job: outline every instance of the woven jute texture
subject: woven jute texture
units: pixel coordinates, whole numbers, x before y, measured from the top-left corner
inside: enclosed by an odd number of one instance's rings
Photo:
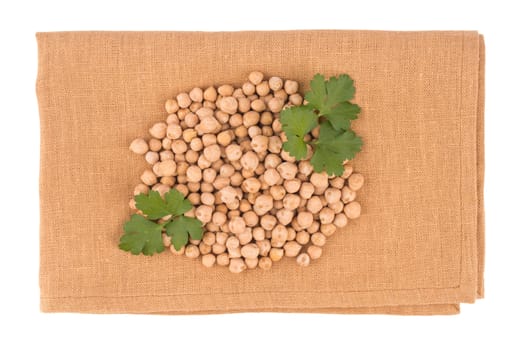
[[[41,311],[49,312],[186,314],[261,311],[349,313],[458,314],[460,302],[471,303],[483,295],[484,236],[483,211],[483,123],[484,49],[482,37],[475,32],[290,31],[286,32],[66,32],[37,34],[39,61],[37,88],[41,122],[41,159],[40,192],[41,203],[40,262]],[[151,123],[165,119],[164,101],[181,91],[225,83],[240,85],[253,69],[299,81],[304,92],[315,72],[329,76],[347,72],[355,81],[357,91],[355,100],[363,109],[354,127],[364,140],[364,149],[352,162],[355,169],[366,176],[365,187],[357,194],[364,213],[328,239],[321,259],[302,269],[290,257],[274,265],[270,271],[254,270],[232,275],[226,268],[204,268],[199,261],[172,255],[169,251],[152,257],[134,256],[117,248],[123,224],[129,217],[128,201],[146,163],[127,149],[131,139],[146,135]]]

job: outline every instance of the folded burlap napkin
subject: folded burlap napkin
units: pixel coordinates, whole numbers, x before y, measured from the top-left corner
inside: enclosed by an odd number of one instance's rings
[[[475,32],[290,31],[284,32],[191,33],[187,32],[70,32],[37,34],[39,55],[37,90],[41,121],[41,262],[40,271],[41,309],[46,312],[132,313],[158,313],[179,314],[260,311],[350,313],[458,314],[460,302],[471,303],[483,295],[484,230],[483,201],[483,102],[484,52],[483,39]],[[150,257],[134,256],[117,248],[123,224],[129,217],[128,201],[146,164],[127,149],[130,141],[145,134],[151,123],[165,119],[164,101],[180,91],[222,83],[241,84],[253,69],[299,81],[303,92],[314,73],[329,75],[350,73],[357,87],[356,101],[363,109],[353,126],[366,145],[351,164],[368,179],[359,196],[364,214],[328,240],[322,258],[302,269],[290,258],[265,271],[258,269],[235,275],[222,267],[204,268],[198,261],[165,253]]]

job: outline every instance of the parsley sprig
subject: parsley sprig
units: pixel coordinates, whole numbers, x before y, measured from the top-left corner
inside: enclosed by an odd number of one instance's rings
[[[326,171],[330,175],[340,175],[344,172],[343,162],[354,158],[361,149],[363,140],[350,129],[351,120],[356,119],[361,107],[348,101],[354,97],[355,89],[353,81],[348,75],[344,74],[326,80],[322,74],[316,74],[310,83],[311,90],[305,94],[305,99],[309,104],[284,109],[281,113],[281,120],[282,128],[286,135],[287,139],[283,146],[285,150],[297,159],[305,159],[307,154],[307,143],[313,147],[313,155],[310,161],[316,172]],[[304,141],[305,136],[319,125],[319,137],[309,142]]]
[[[172,189],[164,195],[163,199],[158,191],[151,191],[147,194],[140,194],[135,196],[136,208],[140,210],[144,215],[136,214],[132,215],[130,220],[125,223],[124,228],[124,235],[121,236],[120,241],[119,248],[125,251],[129,251],[135,255],[142,253],[145,255],[151,255],[162,252],[165,248],[163,244],[162,236],[162,232],[165,231],[167,235],[171,237],[171,241],[176,250],[179,250],[188,243],[189,237],[192,239],[201,239],[203,233],[202,222],[195,218],[184,216],[183,214],[191,210],[193,206],[178,190]],[[157,220],[168,216],[168,219],[161,222]]]

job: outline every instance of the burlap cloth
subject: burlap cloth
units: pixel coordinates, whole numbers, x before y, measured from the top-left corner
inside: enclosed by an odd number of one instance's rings
[[[475,32],[288,31],[282,32],[191,33],[175,32],[70,32],[37,34],[39,57],[37,89],[41,121],[41,161],[40,194],[41,202],[40,265],[41,310],[47,312],[127,313],[211,313],[255,311],[354,313],[451,314],[459,312],[459,303],[470,303],[483,296],[484,229],[483,214],[483,100],[484,50],[482,37]],[[352,164],[367,179],[357,198],[363,204],[363,215],[329,239],[321,259],[302,269],[290,257],[274,265],[270,271],[255,270],[233,275],[225,268],[206,268],[198,261],[165,253],[151,257],[134,256],[117,248],[124,221],[129,217],[128,201],[146,163],[127,149],[132,138],[146,135],[149,125],[165,118],[164,101],[182,90],[222,83],[241,84],[252,69],[300,81],[303,90],[317,71],[327,76],[346,72],[356,80],[356,102],[363,108],[358,121],[353,124],[366,144]]]

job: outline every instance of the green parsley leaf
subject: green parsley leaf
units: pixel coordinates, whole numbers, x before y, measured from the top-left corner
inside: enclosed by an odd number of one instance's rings
[[[191,210],[193,206],[189,200],[184,198],[182,193],[175,189],[171,189],[170,191],[165,194],[164,199],[165,197],[167,211],[174,216],[178,216],[183,214]]]
[[[176,250],[180,250],[182,246],[186,245],[189,239],[188,236],[189,236],[193,239],[201,239],[203,232],[202,223],[197,219],[189,217],[181,216],[174,219],[166,225],[166,231],[167,235],[171,237],[172,244]]]
[[[315,151],[310,161],[316,172],[326,171],[328,175],[340,175],[344,172],[343,161],[354,158],[357,152],[361,150],[362,144],[362,140],[353,132],[349,130],[343,131],[337,130],[332,127],[330,123],[325,122],[320,125],[320,136],[316,143]]]
[[[119,248],[125,251],[129,251],[136,256],[142,252],[145,255],[152,255],[156,252],[159,253],[163,251],[164,247],[162,239],[162,230],[163,226],[147,219],[141,215],[134,214],[128,222],[124,226],[125,233],[120,240]]]
[[[352,159],[362,146],[362,141],[350,128],[350,121],[356,119],[360,109],[358,105],[348,102],[354,97],[355,91],[354,82],[347,74],[331,77],[326,81],[323,75],[317,73],[310,82],[311,90],[305,94],[305,100],[309,103],[305,106],[294,106],[281,112],[281,121],[287,140],[283,145],[283,149],[287,151],[297,159],[304,159],[307,154],[307,145],[304,141],[305,135],[318,125],[320,125],[319,138],[310,142],[313,147],[313,155],[310,161],[316,172],[326,171],[330,174],[341,175],[343,171],[343,162],[348,159]]]
[[[188,235],[194,239],[201,239],[203,231],[202,224],[198,219],[181,216],[193,208],[189,200],[184,198],[183,194],[175,189],[172,189],[165,194],[163,199],[158,191],[151,191],[147,194],[140,194],[135,197],[136,205],[137,209],[141,210],[146,217],[137,214],[133,215],[129,221],[125,223],[124,228],[125,234],[121,237],[119,247],[123,250],[128,251],[136,255],[142,253],[145,255],[152,255],[156,252],[161,253],[164,249],[162,235],[162,231],[165,227],[167,233],[171,238],[173,244],[177,250],[188,243]],[[162,225],[154,221],[166,216],[170,216]]]
[[[136,208],[142,211],[148,218],[153,220],[158,219],[170,214],[166,206],[165,202],[162,198],[159,192],[155,191],[151,191],[147,194],[142,193],[135,196]]]
[[[306,106],[299,106],[295,108],[289,108],[282,111],[280,119],[282,126],[282,128],[286,135],[287,141],[284,145],[285,150],[298,159],[302,159],[306,157],[307,151],[306,143],[304,141],[304,136],[318,125],[318,117],[310,107]]]
[[[357,119],[357,115],[360,111],[360,107],[347,101],[345,101],[332,108],[325,116],[335,130],[347,130],[350,126],[350,120],[354,120]]]
[[[310,103],[308,104],[312,106],[319,111],[323,109],[325,102],[327,93],[324,76],[320,74],[316,74],[310,82],[310,86],[311,90],[305,94],[305,99]]]
[[[342,74],[337,77],[332,77],[325,83],[326,87],[327,97],[325,102],[325,106],[327,110],[331,109],[336,105],[342,102],[347,101],[353,98],[355,93],[355,89],[353,80],[346,74]]]

